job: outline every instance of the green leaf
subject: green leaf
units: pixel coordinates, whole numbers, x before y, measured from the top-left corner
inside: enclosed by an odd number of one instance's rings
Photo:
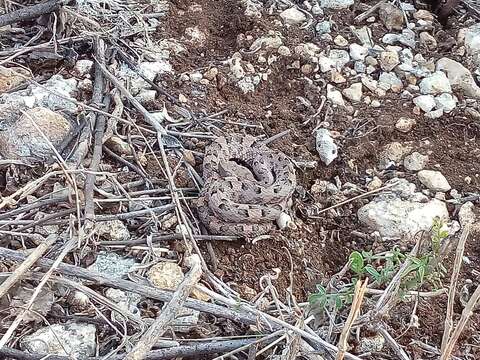
[[[341,297],[342,296],[337,296],[335,299],[335,306],[337,310],[340,310],[343,306],[343,301]]]
[[[355,251],[350,254],[349,261],[351,270],[354,272],[358,274],[362,274],[364,269],[364,260],[362,254],[357,251]]]
[[[365,271],[373,277],[375,281],[379,281],[381,278],[381,274],[371,265],[366,265],[364,269],[365,269]]]

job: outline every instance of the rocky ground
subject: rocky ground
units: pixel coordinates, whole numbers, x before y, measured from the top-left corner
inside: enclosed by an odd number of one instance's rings
[[[308,2],[235,0],[157,1],[131,4],[89,1],[66,6],[50,15],[0,27],[0,217],[2,269],[8,276],[16,262],[31,254],[76,266],[77,271],[88,270],[75,285],[50,279],[47,286],[37,288],[40,278],[29,272],[15,279],[13,286],[0,285],[2,309],[1,346],[9,345],[3,356],[33,359],[28,353],[91,356],[113,355],[124,359],[160,312],[167,295],[150,295],[130,289],[121,279],[152,288],[173,290],[192,273],[182,260],[197,249],[203,260],[203,279],[192,292],[193,299],[239,310],[240,318],[186,305],[157,346],[157,358],[166,358],[172,346],[180,349],[176,356],[208,359],[246,345],[234,355],[240,359],[335,358],[336,349],[323,346],[321,340],[341,348],[339,338],[350,310],[356,281],[371,281],[346,347],[349,359],[437,359],[444,350],[445,319],[451,302],[454,325],[474,304],[480,266],[478,208],[480,198],[480,27],[477,2],[462,2],[443,26],[425,3],[327,0]],[[277,136],[269,147],[286,154],[295,165],[298,185],[294,194],[291,226],[254,239],[202,238],[194,205],[200,191],[203,151],[216,135],[245,132],[266,139]],[[474,359],[480,356],[480,316],[475,310],[452,348],[458,359]],[[218,351],[183,353],[192,344],[206,345],[213,337],[231,341],[244,341]],[[265,314],[293,325],[306,333],[269,334],[286,324],[265,319]],[[452,274],[458,274],[457,295],[447,293]],[[156,124],[161,124],[167,133],[159,150]],[[265,336],[264,343],[252,345],[252,335]],[[177,196],[169,191],[173,185],[181,190]],[[193,236],[199,243],[191,243],[181,238]],[[43,240],[52,247],[38,251]],[[112,281],[96,278],[91,274],[102,274]],[[72,276],[66,269],[54,275]],[[34,312],[23,312],[24,306],[33,306]],[[256,325],[244,319],[256,315]],[[464,252],[456,245],[466,239]],[[281,341],[265,348],[277,336]],[[454,265],[456,252],[461,269]],[[38,264],[44,273],[50,266]],[[94,60],[106,63],[103,70]]]

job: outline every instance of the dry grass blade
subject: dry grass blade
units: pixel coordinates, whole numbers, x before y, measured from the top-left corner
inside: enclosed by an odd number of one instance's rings
[[[353,300],[349,315],[343,329],[337,346],[338,348],[338,352],[335,360],[342,360],[344,359],[348,344],[347,343],[349,334],[354,322],[358,316],[360,312],[361,307],[363,299],[368,283],[368,277],[363,282],[359,280],[355,286],[355,291]]]
[[[453,317],[455,298],[457,284],[460,271],[462,264],[463,257],[466,241],[469,235],[470,226],[468,223],[464,228],[458,242],[456,251],[455,260],[450,283],[448,295],[448,299],[446,315],[444,329],[441,346],[441,352],[444,353],[450,338],[450,336],[453,326]]]
[[[55,243],[57,239],[57,235],[50,235],[46,240],[37,246],[37,247],[15,270],[0,286],[0,299],[4,296],[15,283],[21,280],[23,276],[34,263]]]

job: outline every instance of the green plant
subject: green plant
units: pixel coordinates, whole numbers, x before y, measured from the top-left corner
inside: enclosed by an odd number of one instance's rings
[[[366,277],[371,278],[370,287],[379,287],[389,282],[398,271],[407,258],[411,261],[404,271],[400,283],[400,296],[412,290],[419,289],[426,281],[436,287],[441,286],[441,278],[445,272],[441,262],[436,261],[439,255],[442,241],[448,236],[448,232],[443,230],[444,224],[440,219],[435,219],[430,233],[431,243],[426,253],[418,256],[412,256],[404,254],[396,246],[390,251],[379,254],[362,251],[354,251],[350,254],[348,262],[349,268],[352,274],[348,282],[338,289],[327,289],[321,285],[317,285],[317,291],[310,295],[309,299],[312,309],[323,311],[335,309],[339,310],[351,303],[356,282]]]

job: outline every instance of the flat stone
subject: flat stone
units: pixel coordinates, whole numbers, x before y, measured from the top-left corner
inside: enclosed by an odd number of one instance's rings
[[[444,93],[449,93],[452,91],[450,83],[445,73],[441,71],[437,71],[425,78],[419,83],[420,89],[421,94],[435,94],[433,95]]]
[[[356,61],[364,61],[366,56],[368,55],[368,48],[365,47],[355,43],[349,46],[350,54],[351,58]]]
[[[136,265],[136,261],[132,258],[123,257],[115,253],[100,252],[97,257],[94,263],[87,268],[90,270],[95,271],[112,278],[121,278],[126,275],[131,271],[132,267]]]
[[[401,80],[400,80],[394,72],[384,72],[380,74],[380,75],[378,83],[380,87],[386,91],[391,90],[396,93],[400,93],[403,88],[403,84]]]
[[[331,101],[333,103],[332,104],[340,106],[345,106],[345,103],[343,98],[341,92],[334,88],[332,85],[328,84],[327,85],[327,99]]]
[[[70,122],[61,115],[41,106],[35,108],[26,110],[25,113],[8,125],[7,130],[0,132],[0,154],[6,158],[15,159],[22,159],[28,162],[31,160],[36,161],[50,161],[56,158],[52,146],[57,147],[61,144],[71,131],[72,127]],[[10,106],[2,107],[0,109],[1,110],[9,111]],[[0,115],[0,118],[4,116]]]
[[[433,191],[437,191],[444,192],[449,191],[451,188],[447,180],[441,172],[432,170],[421,170],[417,175],[420,182],[429,189]]]
[[[306,21],[306,15],[295,7],[291,7],[291,8],[284,10],[280,15],[285,24],[290,25],[297,25],[301,24]]]
[[[406,156],[403,163],[406,170],[411,171],[418,171],[423,170],[428,163],[429,159],[429,157],[418,152],[413,152],[413,153]]]
[[[418,106],[419,108],[425,112],[428,112],[432,110],[435,106],[435,98],[431,95],[421,95],[413,99],[414,104]]]
[[[406,200],[395,197],[393,198],[380,198],[376,199],[359,209],[357,214],[360,222],[367,226],[371,229],[379,232],[381,236],[389,238],[399,238],[412,237],[420,231],[429,231],[436,217],[445,220],[449,219],[448,211],[445,203],[437,199],[433,199],[426,202],[419,202],[411,200]]]
[[[379,11],[379,16],[382,21],[386,27],[389,31],[394,30],[402,30],[404,23],[404,16],[402,10],[395,6],[389,3],[385,3],[380,6]]]
[[[363,94],[362,89],[363,86],[362,83],[354,83],[349,87],[343,90],[342,93],[346,98],[354,102],[358,102],[361,101],[362,95]]]
[[[331,9],[338,10],[345,9],[353,5],[354,4],[354,0],[320,0],[319,3],[320,7],[324,9]]]
[[[19,67],[14,67],[8,68],[0,65],[0,94],[15,88],[26,81],[26,80],[31,78],[31,74],[26,69]]]
[[[412,118],[400,117],[395,126],[398,131],[405,133],[407,133],[412,130],[412,129],[416,124],[417,123],[415,119]]]
[[[456,98],[451,94],[447,93],[445,93],[435,97],[435,101],[436,107],[437,109],[441,109],[445,112],[448,113],[455,109],[457,102]]]
[[[45,354],[69,356],[77,358],[83,358],[95,355],[96,345],[96,328],[93,324],[79,323],[73,323],[55,324],[41,328],[32,334],[24,336],[20,339],[20,346],[22,350],[35,354]]]
[[[382,70],[389,72],[393,70],[396,66],[400,64],[399,56],[397,52],[395,51],[385,51],[380,54],[379,60]]]
[[[460,63],[451,59],[444,57],[437,61],[436,67],[436,71],[444,71],[447,75],[448,80],[450,84],[453,89],[462,91],[465,95],[473,98],[480,99],[480,87],[476,83],[470,71],[466,68]]]

